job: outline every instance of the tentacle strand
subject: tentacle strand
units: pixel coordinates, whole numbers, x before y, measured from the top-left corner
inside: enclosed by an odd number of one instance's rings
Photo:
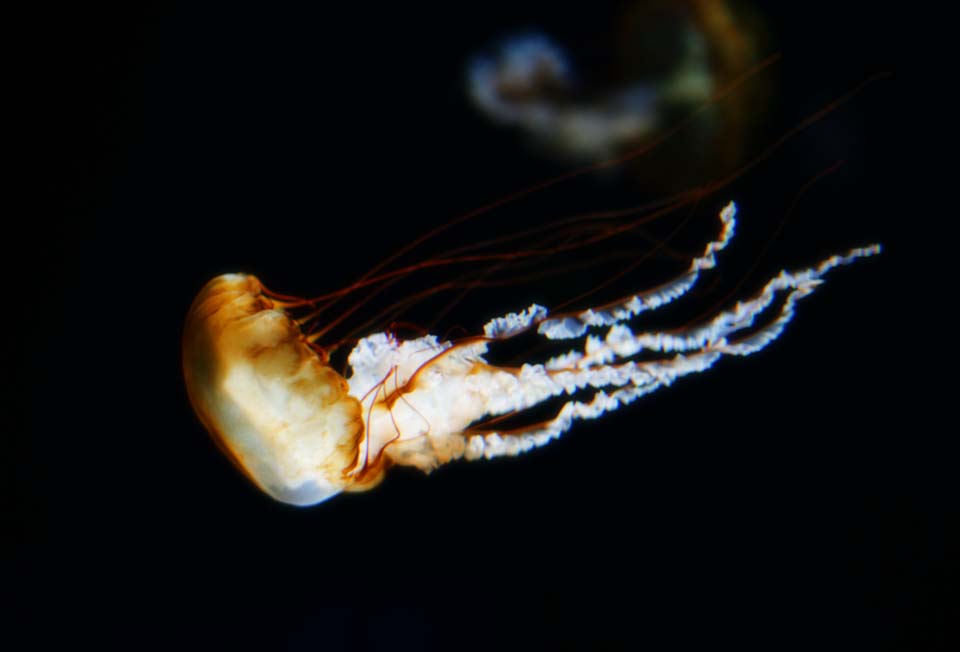
[[[469,435],[465,453],[466,459],[489,458],[519,454],[557,438],[579,420],[595,419],[671,383],[679,377],[708,370],[724,355],[745,356],[757,352],[776,339],[793,316],[796,302],[812,293],[822,282],[823,275],[834,268],[881,252],[877,244],[830,257],[815,267],[791,273],[784,271],[772,280],[754,297],[720,314],[707,324],[676,333],[643,333],[635,335],[622,323],[612,326],[604,339],[589,337],[582,353],[573,351],[553,359],[542,366],[525,366],[517,376],[519,384],[536,391],[514,391],[495,408],[501,413],[524,410],[547,398],[565,393],[571,394],[587,387],[599,388],[589,403],[572,400],[565,403],[554,419],[518,430]],[[777,294],[784,291],[788,293],[776,317],[754,332],[740,339],[730,340],[736,333],[752,326],[757,316],[770,306]],[[643,362],[610,363],[636,354],[643,350],[676,353],[672,358]]]
[[[638,293],[600,309],[588,309],[578,313],[544,319],[538,323],[538,332],[549,339],[570,339],[580,337],[592,326],[606,326],[629,319],[643,312],[654,310],[681,297],[693,287],[699,278],[701,271],[715,267],[716,263],[715,254],[725,248],[734,235],[736,223],[736,205],[732,201],[719,214],[722,228],[718,238],[707,244],[702,255],[694,259],[685,273],[662,285],[646,292]]]
[[[730,203],[721,214],[722,231],[691,264],[686,274],[654,291],[637,294],[617,304],[572,315],[549,316],[546,309],[535,304],[525,310],[489,321],[482,336],[451,343],[429,336],[401,342],[389,334],[375,334],[360,341],[347,359],[354,371],[348,379],[350,393],[365,405],[366,445],[372,459],[380,459],[381,451],[395,463],[413,465],[425,470],[459,457],[470,459],[515,455],[557,438],[579,420],[594,419],[668,385],[681,377],[707,370],[724,356],[745,356],[757,352],[776,339],[793,316],[796,302],[815,291],[829,270],[881,252],[877,244],[827,258],[816,266],[793,272],[782,271],[748,299],[743,300],[703,323],[666,332],[648,331],[636,333],[622,321],[681,297],[696,281],[701,271],[715,266],[715,254],[726,246],[734,232],[736,208]],[[583,334],[582,346],[538,364],[510,368],[489,364],[483,357],[492,342],[508,339],[534,328],[546,339],[570,339]],[[553,419],[508,430],[496,428],[504,416],[521,415],[538,404],[568,396]],[[781,296],[780,308],[769,318],[763,318]],[[607,326],[606,333],[587,333],[588,328]],[[635,359],[643,352],[653,353],[655,359]],[[582,393],[592,393],[590,400],[581,400]]]

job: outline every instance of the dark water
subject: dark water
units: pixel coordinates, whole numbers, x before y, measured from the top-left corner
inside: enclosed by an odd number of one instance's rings
[[[486,5],[342,7],[175,3],[51,14],[36,58],[38,87],[52,99],[37,112],[45,193],[23,227],[32,261],[11,276],[24,323],[6,356],[26,369],[10,383],[13,481],[11,511],[13,618],[41,640],[92,641],[111,649],[252,645],[264,649],[452,649],[509,645],[535,649],[925,650],[945,646],[957,573],[955,447],[933,422],[911,338],[908,271],[898,193],[905,103],[893,14],[815,2],[757,7],[782,58],[769,73],[773,100],[756,130],[758,149],[876,73],[891,73],[790,141],[765,163],[702,204],[704,216],[735,198],[744,212],[740,238],[721,264],[713,294],[693,297],[706,310],[749,271],[741,296],[783,267],[800,267],[852,246],[882,241],[884,256],[835,272],[776,344],[752,358],[727,362],[522,458],[482,464],[453,464],[427,477],[400,470],[372,493],[339,497],[312,509],[289,509],[259,494],[223,459],[192,414],[179,371],[181,321],[196,290],[215,273],[240,270],[256,273],[280,291],[308,294],[342,286],[415,236],[463,212],[570,168],[531,152],[516,135],[491,129],[462,96],[466,57],[512,30],[540,28],[591,52],[611,25],[616,6]],[[481,221],[471,234],[532,225],[571,211],[624,206],[655,193],[616,173],[578,179]],[[463,303],[460,323],[469,327],[534,300],[525,287]],[[841,166],[789,207],[809,179],[840,161]]]

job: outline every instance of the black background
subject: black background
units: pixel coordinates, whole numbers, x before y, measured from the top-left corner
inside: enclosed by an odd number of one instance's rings
[[[529,152],[517,135],[493,130],[463,99],[465,58],[512,30],[542,28],[562,42],[610,29],[617,7],[603,3],[563,8],[525,3],[329,7],[235,3],[170,3],[50,12],[40,17],[41,35],[23,59],[37,106],[31,124],[42,190],[8,245],[29,253],[7,273],[18,295],[16,336],[8,338],[9,406],[12,476],[7,578],[15,608],[8,613],[37,643],[84,640],[122,649],[256,646],[265,649],[461,648],[510,644],[534,648],[947,650],[957,574],[955,449],[927,410],[934,390],[922,386],[915,351],[901,205],[903,73],[898,67],[897,17],[866,3],[770,3],[758,6],[782,59],[773,70],[775,98],[758,138],[767,142],[876,73],[891,73],[791,141],[763,166],[703,205],[707,215],[732,197],[743,209],[740,239],[717,274],[731,284],[755,262],[751,288],[781,268],[802,266],[849,247],[879,240],[884,256],[838,272],[808,301],[782,339],[757,356],[720,365],[520,459],[447,466],[428,477],[400,469],[373,493],[341,496],[311,509],[288,508],[261,495],[220,455],[192,414],[179,372],[179,331],[192,296],[210,276],[235,269],[255,273],[280,291],[309,294],[344,285],[405,242],[458,214],[568,169]],[[510,210],[509,221],[535,224],[564,207],[629,206],[643,189],[603,176],[585,177]],[[534,297],[507,290],[464,322],[523,307]],[[770,238],[803,184],[838,160],[845,163],[804,195],[784,229]]]

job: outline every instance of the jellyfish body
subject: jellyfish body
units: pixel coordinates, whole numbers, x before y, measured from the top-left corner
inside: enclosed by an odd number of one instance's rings
[[[504,42],[497,57],[478,57],[471,61],[468,71],[468,93],[475,106],[497,124],[520,127],[538,142],[575,160],[601,160],[612,157],[623,143],[635,141],[652,133],[660,126],[657,111],[658,92],[654,87],[637,84],[588,103],[571,101],[574,84],[567,55],[544,35],[534,33],[515,37]]]
[[[640,167],[626,166],[619,171],[640,185],[672,190],[699,183],[736,168],[748,151],[753,131],[764,124],[770,80],[751,75],[750,84],[740,85],[734,82],[760,62],[766,36],[761,20],[742,3],[713,0],[647,0],[624,4],[607,30],[589,38],[582,36],[579,48],[537,31],[520,32],[496,42],[469,59],[466,68],[466,95],[479,114],[495,125],[512,130],[529,141],[548,158],[581,165],[601,163],[635,149],[648,146],[684,117],[689,123],[683,134],[670,141]],[[691,156],[697,156],[698,170],[690,169]]]
[[[677,299],[690,289],[734,235],[736,209],[731,203],[720,214],[721,232],[683,274],[652,290],[636,293],[603,307],[553,315],[539,304],[489,321],[482,334],[452,342],[429,335],[405,341],[385,332],[361,338],[347,358],[352,371],[347,378],[333,370],[280,303],[266,295],[256,277],[230,273],[213,279],[202,289],[189,311],[183,338],[183,364],[188,393],[199,418],[224,451],[258,487],[277,500],[294,505],[313,505],[344,491],[363,491],[376,485],[391,465],[413,466],[426,471],[456,459],[474,460],[517,455],[555,440],[578,420],[594,419],[668,385],[680,377],[708,370],[723,356],[745,356],[757,352],[779,336],[793,315],[796,302],[814,291],[829,270],[880,252],[878,245],[854,249],[797,272],[781,272],[754,295],[702,323],[666,332],[632,330],[625,322]],[[544,339],[577,341],[577,346],[542,363],[508,367],[489,364],[484,357],[491,345],[523,334],[531,332]],[[553,398],[563,403],[552,419],[507,430],[495,427],[499,416],[519,414]],[[576,398],[592,391],[588,402]],[[758,324],[770,310],[776,314]]]

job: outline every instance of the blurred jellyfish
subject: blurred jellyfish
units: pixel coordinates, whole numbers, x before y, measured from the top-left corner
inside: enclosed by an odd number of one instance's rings
[[[521,127],[542,144],[577,159],[601,159],[611,157],[622,143],[642,137],[652,132],[657,126],[656,91],[653,87],[641,84],[586,103],[575,103],[575,87],[566,53],[561,50],[544,35],[528,34],[509,39],[503,43],[496,58],[480,57],[471,62],[469,73],[469,92],[474,104],[498,124]]]
[[[690,177],[690,159],[694,156],[701,175],[731,169],[742,157],[747,126],[762,113],[766,94],[761,80],[756,80],[714,102],[714,95],[757,63],[762,31],[754,18],[739,8],[735,13],[729,2],[700,0],[658,0],[635,3],[622,14],[615,25],[616,36],[603,39],[617,44],[607,70],[577,66],[572,56],[545,34],[531,32],[506,38],[490,51],[474,57],[467,66],[467,92],[473,105],[493,123],[523,131],[540,149],[565,163],[592,164],[644,145],[694,111],[696,116],[658,152],[655,166],[646,161],[641,177],[655,185],[684,185],[701,181]],[[661,172],[651,175],[649,169],[665,167]]]

